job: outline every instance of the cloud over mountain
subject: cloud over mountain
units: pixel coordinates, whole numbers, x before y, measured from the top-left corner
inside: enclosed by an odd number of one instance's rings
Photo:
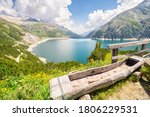
[[[119,14],[127,10],[135,7],[140,3],[144,1],[145,0],[117,0],[118,5],[116,9],[103,11],[104,10],[97,10],[92,12],[94,13],[90,13],[88,17],[89,21],[87,22],[87,26],[88,28],[92,28],[94,29],[96,27],[103,25]]]
[[[0,13],[14,15],[22,16],[26,16],[34,18],[37,18],[43,21],[51,23],[55,23],[63,26],[77,33],[82,33],[88,31],[90,31],[99,26],[104,24],[120,13],[132,8],[136,6],[144,0],[117,0],[118,5],[116,9],[108,10],[104,11],[100,9],[98,10],[96,10],[89,14],[88,19],[88,21],[81,25],[77,25],[76,22],[71,20],[70,18],[73,14],[69,11],[68,6],[72,4],[72,0],[15,0],[15,4],[14,6],[13,0],[1,0],[0,3]]]
[[[16,4],[15,8],[18,13],[19,14],[35,18],[38,18],[44,21],[52,23],[59,22],[57,23],[61,23],[66,22],[65,21],[70,19],[68,18],[72,15],[71,14],[68,9],[67,6],[71,4],[71,0],[16,0]]]

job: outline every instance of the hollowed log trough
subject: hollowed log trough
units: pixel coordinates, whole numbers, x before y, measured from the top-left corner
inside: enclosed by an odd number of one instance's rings
[[[98,67],[86,70],[79,72],[74,73],[64,76],[52,79],[51,81],[50,79],[50,97],[55,100],[69,100],[76,99],[84,95],[92,92],[98,89],[101,89],[109,86],[121,80],[125,79],[141,66],[144,64],[144,59],[140,57],[134,56],[119,62],[109,65],[101,67]]]

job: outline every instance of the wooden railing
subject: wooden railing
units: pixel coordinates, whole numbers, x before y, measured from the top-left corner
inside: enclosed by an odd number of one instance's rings
[[[112,63],[118,62],[116,61],[120,58],[123,58],[134,55],[135,54],[141,53],[146,51],[150,51],[150,49],[146,48],[146,45],[150,43],[150,39],[144,39],[146,40],[132,42],[122,43],[116,44],[112,44],[108,45],[108,48],[112,50]],[[139,52],[131,54],[126,55],[118,56],[118,52],[120,48],[132,46],[138,46],[141,45],[141,48]]]

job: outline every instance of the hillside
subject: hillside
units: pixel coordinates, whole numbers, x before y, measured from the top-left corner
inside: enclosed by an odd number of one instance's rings
[[[32,25],[34,26],[33,30],[27,30],[30,32],[26,32],[25,28],[22,28],[22,24],[18,25],[14,23],[15,19],[11,22],[5,20],[0,18],[0,100],[49,100],[50,98],[50,91],[49,80],[53,78],[59,77],[70,73],[73,72],[84,70],[90,68],[102,66],[109,64],[110,64],[111,60],[111,55],[110,53],[106,53],[105,60],[103,61],[96,61],[92,60],[87,64],[86,65],[79,63],[71,61],[72,62],[58,63],[54,63],[50,62],[46,63],[41,62],[39,58],[31,53],[27,51],[28,45],[40,40],[37,36],[34,35],[30,33],[33,33],[38,34],[37,30],[35,29],[37,25],[41,25],[37,28],[39,28],[43,27],[41,31],[42,32],[46,35],[48,34],[44,31],[44,27],[46,27],[46,31],[47,29],[46,24],[42,24],[37,21],[33,23],[34,22],[30,22],[29,28],[31,24]],[[104,90],[94,92],[94,94],[91,94],[94,98],[99,99],[103,99],[98,96],[106,95],[110,95],[109,91],[111,90],[111,93],[115,93],[115,90],[112,88],[110,86],[108,91],[102,91]],[[150,77],[149,70],[150,72],[150,68],[149,67],[144,69],[144,75],[147,75],[148,79]],[[58,27],[60,28],[68,33],[70,33],[68,30],[63,27]],[[116,84],[115,87],[120,88]],[[144,31],[147,32],[148,29]],[[48,30],[50,30],[49,27]],[[27,42],[30,41],[30,43]],[[57,32],[57,27],[56,30]],[[132,94],[127,94],[130,95]]]
[[[0,59],[3,59],[8,60],[8,59],[13,61],[20,62],[25,60],[29,60],[30,61],[33,57],[34,59],[32,60],[36,60],[33,62],[37,61],[35,62],[40,62],[40,60],[36,57],[30,53],[26,50],[28,47],[29,46],[25,46],[22,42],[24,34],[24,33],[21,27],[15,24],[9,22],[0,18],[0,33],[1,31],[0,38]],[[19,57],[20,60],[17,61],[17,57]]]
[[[1,31],[0,38],[0,51],[1,49],[0,57],[5,57],[10,55],[14,57],[18,57],[17,56],[19,53],[17,49],[20,49],[18,48],[22,46],[21,45],[13,46],[18,42],[22,40],[23,32],[22,34],[22,29],[18,26],[12,23],[6,21],[0,18],[0,33]]]
[[[31,33],[41,38],[41,37],[60,38],[76,38],[80,37],[79,35],[69,30],[68,29],[58,25],[54,24],[49,24],[45,22],[45,23],[40,21],[40,20],[28,17],[23,18],[19,17],[14,17],[10,16],[0,15],[1,18],[8,21],[20,26],[24,29],[24,31]]]
[[[59,64],[49,63],[44,64],[44,63],[40,61],[40,59],[36,56],[27,51],[28,46],[22,44],[24,34],[30,34],[25,32],[24,31],[21,26],[15,25],[17,24],[12,23],[0,18],[0,70],[0,99],[21,99],[49,99],[49,81],[50,79],[67,73],[74,68],[77,68],[82,64],[74,62],[60,63]],[[32,35],[31,33],[30,36]]]
[[[94,38],[109,38],[113,39],[120,38],[150,38],[150,34],[149,36],[150,30],[150,0],[146,0],[140,4],[136,7],[130,10],[124,12],[117,16],[109,22],[103,26],[98,29],[91,32],[87,37]]]
[[[38,57],[31,54],[31,53],[25,50],[29,47],[23,45],[18,42],[22,41],[24,33],[22,31],[21,27],[9,22],[2,19],[0,19],[0,32],[1,30],[0,39],[0,100],[49,100],[50,98],[49,80],[53,78],[54,78],[65,75],[72,72],[73,71],[79,71],[84,70],[90,68],[101,66],[108,64],[110,64],[111,60],[111,58],[110,53],[107,53],[107,54],[104,61],[92,61],[92,62],[85,65],[75,62],[57,63],[52,63],[50,62],[45,64],[40,61]],[[119,89],[122,85],[122,81],[121,84],[117,84],[115,85],[115,90],[111,87],[106,90],[99,90],[91,94],[94,100],[95,99],[107,99],[106,97],[107,97],[111,94],[117,94],[117,90],[116,89]],[[146,70],[144,70],[144,74],[150,76],[149,73],[149,69],[148,67],[148,71],[146,67]],[[131,97],[129,93],[126,97]],[[137,96],[136,98],[132,98],[132,99],[137,99]],[[105,98],[102,98],[103,95]],[[131,98],[127,98],[127,99],[131,99]]]
[[[57,25],[52,24],[48,24],[40,22],[35,22],[37,23],[33,23],[22,25],[25,30],[26,31],[31,33],[37,36],[42,37],[52,37],[50,38],[59,37],[57,38],[66,37],[73,37],[75,38],[80,36],[72,32],[67,29]]]
[[[20,25],[17,25],[12,22],[9,22],[5,20],[0,18],[0,69],[0,100],[5,99],[20,99],[18,100],[27,99],[40,99],[44,100],[49,99],[49,79],[57,77],[66,74],[78,68],[80,68],[81,69],[83,65],[79,63],[73,62],[59,63],[57,64],[49,62],[50,63],[45,63],[41,62],[39,58],[36,56],[27,51],[28,47],[25,43],[22,43],[29,40],[33,38],[30,38],[35,36],[31,34],[24,31]],[[28,39],[24,40],[24,36],[26,36],[26,38],[31,37]],[[38,40],[34,40],[32,41],[36,41]]]

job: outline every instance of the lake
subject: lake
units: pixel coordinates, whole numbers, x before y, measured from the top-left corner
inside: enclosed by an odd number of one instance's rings
[[[75,61],[80,62],[85,64],[87,63],[87,59],[90,55],[91,53],[94,49],[97,41],[100,41],[100,40],[84,39],[68,39],[66,40],[49,40],[41,44],[40,44],[34,48],[32,52],[37,55],[41,57],[45,58],[50,62],[54,62],[58,63],[58,62]],[[128,42],[130,41],[120,40],[113,40],[115,41],[109,40],[101,40],[101,45],[102,48],[107,48],[107,45],[110,44],[120,43],[124,42]],[[136,48],[137,47],[130,47],[126,48],[121,48],[124,50],[132,50]]]

